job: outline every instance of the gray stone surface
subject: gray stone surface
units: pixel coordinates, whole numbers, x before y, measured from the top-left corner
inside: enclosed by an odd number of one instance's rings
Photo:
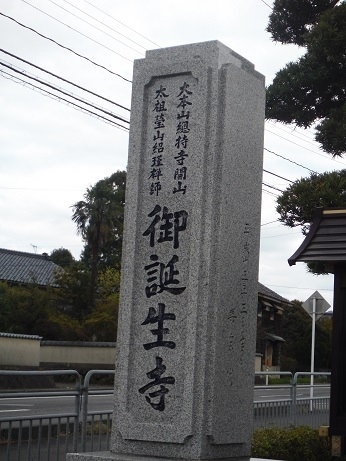
[[[263,76],[255,71],[253,65],[218,41],[213,41],[146,52],[146,58],[135,62],[134,70],[122,268],[120,314],[117,346],[115,404],[111,450],[123,459],[120,453],[161,458],[249,460],[253,412],[253,392],[261,195],[265,89]]]
[[[175,458],[168,458],[162,459],[155,457],[138,456],[122,454],[116,454],[108,452],[100,452],[96,453],[81,453],[71,454],[67,455],[67,461],[175,461]],[[278,460],[274,460],[254,458],[232,458],[232,460],[227,459],[227,461],[244,461],[245,459],[251,461],[280,461]],[[226,461],[225,459],[221,459],[218,461]]]

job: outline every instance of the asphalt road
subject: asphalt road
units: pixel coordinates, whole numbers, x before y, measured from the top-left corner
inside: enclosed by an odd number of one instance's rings
[[[38,415],[64,414],[74,412],[75,406],[75,397],[71,396],[54,396],[36,397],[10,398],[0,398],[0,419],[15,418],[28,416],[32,418],[33,416]],[[290,398],[290,390],[288,387],[284,388],[278,387],[255,388],[254,401],[275,401],[286,400]],[[88,411],[104,412],[113,409],[113,394],[106,394],[102,393],[99,395],[88,395]],[[331,388],[327,385],[319,385],[314,387],[314,397],[329,397]],[[310,394],[310,386],[301,386],[297,388],[297,399],[309,398]]]
[[[254,401],[266,401],[271,400],[276,401],[285,399],[290,398],[290,388],[272,387],[265,387],[261,388],[255,388],[255,394]],[[313,397],[317,397],[321,398],[330,396],[330,385],[316,385],[313,389]],[[297,386],[297,399],[310,398],[310,386]]]
[[[50,415],[54,414],[63,416],[74,411],[75,405],[75,397],[71,396],[61,396],[31,397],[25,396],[21,398],[0,398],[0,418],[3,422],[0,429],[6,429],[10,417],[13,421],[21,417],[35,418],[35,415]],[[64,461],[66,457],[65,452],[72,452],[72,438],[71,434],[68,438],[68,447],[65,443],[65,437],[60,443],[59,448],[55,437],[49,444],[46,436],[38,446],[36,438],[30,444],[23,439],[19,447],[15,444],[0,444],[0,459],[6,459],[10,461],[21,459],[28,459],[26,455],[30,452],[32,457],[29,459],[50,459],[57,461]],[[277,416],[276,412],[271,412],[260,406],[256,406],[254,417],[254,427],[261,427],[264,420],[269,426],[278,424],[285,416],[289,417],[288,407],[284,401],[290,399],[290,387],[283,388],[276,386],[255,388],[254,402],[282,402],[280,409],[281,416]],[[113,407],[113,393],[101,393],[97,395],[89,395],[88,410],[102,413],[111,411]],[[328,424],[328,411],[327,406],[318,408],[319,411],[313,413],[309,412],[309,404],[302,403],[298,423],[310,425],[314,422],[315,414],[320,413],[323,419],[320,424]],[[326,385],[314,386],[314,397],[329,397],[330,387]],[[310,398],[310,386],[297,387],[297,399]],[[102,447],[96,451],[107,449],[108,435],[97,436],[94,443],[100,442]],[[91,440],[88,434],[87,439],[87,451],[91,451]],[[37,452],[40,452],[41,458],[36,458]],[[18,422],[14,422],[12,427],[17,427]],[[64,429],[59,436],[64,437]],[[23,429],[28,423],[23,422]],[[81,439],[79,438],[78,447],[80,447]],[[10,456],[7,455],[10,447]],[[42,420],[43,425],[47,424]],[[21,453],[19,458],[19,449]]]
[[[73,413],[75,410],[75,397],[72,396],[34,397],[14,398],[8,398],[0,399],[0,420],[2,419],[23,417],[27,416],[32,418],[38,415],[45,415]],[[89,396],[89,397],[89,403],[88,405],[89,411],[95,411],[104,412],[113,408],[113,395],[103,395]]]

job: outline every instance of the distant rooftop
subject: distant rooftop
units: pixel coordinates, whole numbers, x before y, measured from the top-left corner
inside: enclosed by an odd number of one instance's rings
[[[10,333],[0,332],[0,337],[10,338],[21,339],[38,340],[42,340],[42,337],[37,335],[30,335],[18,334]]]
[[[26,284],[35,283],[40,286],[55,285],[54,272],[59,266],[54,263],[49,257],[48,254],[38,254],[9,250],[0,248],[0,281],[18,284]]]
[[[279,301],[282,303],[287,304],[291,304],[291,302],[285,298],[275,292],[262,284],[259,281],[258,284],[258,292],[259,296],[262,295],[263,295],[268,298],[271,298],[272,300]]]

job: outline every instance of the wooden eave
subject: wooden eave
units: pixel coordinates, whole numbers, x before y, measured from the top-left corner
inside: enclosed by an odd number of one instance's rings
[[[310,230],[305,239],[298,249],[288,260],[290,266],[294,265],[298,262],[322,262],[333,265],[337,263],[346,262],[346,209],[334,208],[317,208],[314,220]]]

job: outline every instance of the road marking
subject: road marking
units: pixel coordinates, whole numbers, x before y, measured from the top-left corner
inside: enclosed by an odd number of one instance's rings
[[[21,406],[24,404],[12,404],[4,403],[0,403],[0,406],[13,406],[11,407],[16,406]],[[31,404],[28,404],[25,406],[31,406],[31,407],[35,405]]]
[[[43,399],[58,399],[65,398],[63,399],[70,398],[74,398],[77,396],[73,396],[70,395],[66,396],[36,396],[32,397],[28,396],[22,397],[18,397],[6,398],[6,401],[15,400],[29,400],[36,399],[34,400]]]
[[[278,395],[262,395],[259,397],[264,398],[268,398],[266,399],[270,398],[277,397],[285,399],[285,398],[289,399],[290,397],[288,395],[286,396],[284,394],[280,394]]]
[[[26,411],[30,411],[30,409],[14,409],[12,410],[0,410],[0,413],[17,412]]]

